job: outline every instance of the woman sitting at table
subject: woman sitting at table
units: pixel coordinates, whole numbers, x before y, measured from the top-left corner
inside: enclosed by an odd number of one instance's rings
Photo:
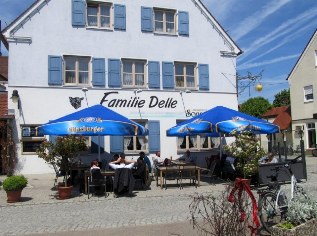
[[[93,183],[96,185],[95,190],[97,194],[101,194],[101,185],[104,183],[105,179],[103,175],[101,174],[101,170],[99,166],[99,164],[97,160],[95,160],[91,162],[91,166],[90,170],[92,178]]]

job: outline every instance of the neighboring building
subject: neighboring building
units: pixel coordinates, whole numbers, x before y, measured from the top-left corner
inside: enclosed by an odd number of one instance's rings
[[[280,150],[281,154],[284,154],[284,150],[286,146],[286,150],[290,151],[289,149],[293,148],[292,132],[292,126],[291,108],[288,106],[283,106],[281,107],[276,107],[271,109],[262,115],[262,118],[265,119],[269,122],[279,126],[280,128],[280,133],[273,134],[264,136],[265,135],[261,135],[261,143],[263,147],[267,150],[272,151],[277,151],[277,147],[280,146]]]
[[[211,139],[199,136],[182,138],[166,137],[166,130],[181,121],[216,106],[221,105],[234,109],[238,107],[236,88],[236,57],[242,52],[206,8],[200,0],[135,0],[131,1],[119,0],[112,1],[72,0],[38,0],[20,16],[3,30],[3,34],[9,45],[9,78],[8,89],[9,95],[19,95],[17,104],[9,98],[9,108],[15,110],[17,152],[18,156],[17,171],[23,173],[41,173],[54,171],[35,155],[36,147],[47,137],[39,136],[35,131],[36,127],[51,120],[76,111],[70,100],[77,100],[82,109],[89,105],[101,104],[146,126],[150,131],[148,137],[101,137],[102,149],[105,153],[103,157],[115,152],[124,152],[131,157],[138,156],[140,149],[152,155],[155,151],[161,150],[161,156],[177,158],[189,148],[197,155],[206,156],[212,145]],[[91,152],[95,153],[97,141],[95,137],[90,137]],[[95,158],[95,154],[89,154],[89,159]]]
[[[316,100],[317,96],[317,56],[317,31],[315,31],[292,70],[288,77],[290,88],[290,92],[292,116],[292,130],[294,146],[299,145],[300,139],[304,139],[305,150],[309,151],[314,148],[316,148],[316,130],[317,108],[317,104]]]

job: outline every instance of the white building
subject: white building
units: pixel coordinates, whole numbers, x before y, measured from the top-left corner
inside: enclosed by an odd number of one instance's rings
[[[176,158],[189,148],[198,155],[206,156],[211,149],[211,140],[200,137],[184,140],[166,136],[166,130],[184,119],[219,105],[237,109],[238,105],[236,89],[236,56],[242,53],[239,48],[206,8],[199,0],[135,0],[131,1],[119,0],[110,1],[102,0],[38,0],[20,16],[3,30],[3,35],[9,46],[9,72],[8,93],[10,98],[15,89],[18,93],[20,102],[16,103],[9,99],[9,109],[15,113],[17,150],[18,161],[16,171],[22,173],[41,173],[54,171],[35,155],[36,146],[46,137],[36,137],[35,127],[57,118],[76,111],[70,102],[70,98],[79,98],[81,105],[80,109],[99,103],[148,127],[150,131],[149,136],[138,139],[129,137],[102,137],[102,147],[106,154],[124,151],[127,155],[138,156],[139,151],[143,150],[151,155],[157,150],[161,150],[161,156]],[[91,144],[97,140],[91,136]],[[94,143],[91,152],[96,152]]]

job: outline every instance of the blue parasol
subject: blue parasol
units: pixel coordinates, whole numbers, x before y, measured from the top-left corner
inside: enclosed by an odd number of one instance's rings
[[[45,124],[38,127],[38,133],[45,135],[73,135],[96,136],[101,136],[108,135],[112,136],[137,135],[147,135],[148,130],[141,125],[111,110],[101,105],[95,105],[59,118],[51,121]]]
[[[215,126],[220,123],[225,121],[230,122],[234,119],[242,121],[243,120],[247,120],[250,128],[253,123],[257,128],[260,123],[262,128],[262,129],[256,131],[256,133],[279,133],[279,127],[268,122],[235,110],[231,109],[222,106],[218,106],[211,109],[177,125],[171,128],[166,131],[167,136],[176,136],[178,137],[195,135],[200,134],[205,134],[208,136],[219,136],[219,132],[224,132],[231,133],[230,126],[226,129],[222,127],[226,125],[225,124],[218,126],[218,131]],[[234,127],[233,129],[238,128]]]

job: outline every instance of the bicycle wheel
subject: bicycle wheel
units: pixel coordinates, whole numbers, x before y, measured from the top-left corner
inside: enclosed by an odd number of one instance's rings
[[[277,209],[275,205],[277,194],[272,192],[267,192],[262,195],[259,200],[258,207],[259,214],[261,223],[265,230],[271,233],[271,229],[273,225],[280,223],[283,218],[284,213],[283,212],[278,206]]]

